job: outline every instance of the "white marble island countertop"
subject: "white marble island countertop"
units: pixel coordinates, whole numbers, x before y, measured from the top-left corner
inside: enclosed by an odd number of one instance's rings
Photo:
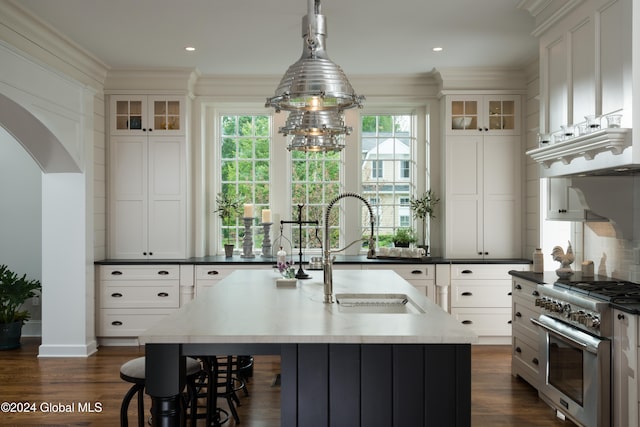
[[[371,313],[348,313],[337,303],[323,304],[323,271],[308,272],[312,278],[298,281],[295,287],[277,287],[275,282],[279,275],[276,271],[252,270],[238,270],[216,285],[200,293],[197,297],[144,332],[139,338],[141,344],[174,343],[183,344],[212,343],[266,343],[275,344],[298,343],[387,344],[466,344],[476,342],[477,338],[474,333],[460,323],[391,270],[338,270],[333,273],[334,294],[347,293],[383,293],[406,294],[424,313],[415,314]]]

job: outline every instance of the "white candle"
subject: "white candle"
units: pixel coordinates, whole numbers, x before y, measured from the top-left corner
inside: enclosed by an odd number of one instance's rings
[[[270,223],[271,221],[271,210],[269,209],[263,209],[262,212],[262,223]]]
[[[253,204],[244,204],[244,218],[252,218],[253,216]]]

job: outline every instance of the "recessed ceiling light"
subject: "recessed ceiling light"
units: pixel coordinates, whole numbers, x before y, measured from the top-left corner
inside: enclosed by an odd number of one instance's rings
[[[442,47],[433,47],[432,50],[434,52],[440,52],[444,50]]]
[[[185,49],[187,51],[192,52],[196,50],[196,48],[191,46],[186,46]]]

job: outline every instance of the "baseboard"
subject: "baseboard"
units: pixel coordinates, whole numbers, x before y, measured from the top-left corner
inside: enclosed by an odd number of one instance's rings
[[[94,340],[84,345],[67,345],[43,344],[39,346],[39,351],[38,358],[55,357],[87,357],[96,352],[97,350],[97,342]]]

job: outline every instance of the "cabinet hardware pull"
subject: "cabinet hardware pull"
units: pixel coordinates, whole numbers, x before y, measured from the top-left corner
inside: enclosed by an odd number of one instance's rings
[[[516,347],[515,351],[518,353],[521,353],[522,351],[520,347]]]
[[[112,293],[111,296],[115,298],[119,298],[123,296],[121,293]]]
[[[466,269],[462,271],[461,270],[461,274],[471,274],[474,272],[471,270]]]
[[[533,358],[532,361],[533,364],[537,365],[539,364],[539,360],[537,358]]]
[[[111,324],[114,326],[121,326],[123,323],[120,321],[113,321]]]
[[[157,273],[160,275],[168,275],[169,273],[169,272],[165,270],[161,270]]]
[[[482,252],[478,252],[478,255],[482,255]]]
[[[153,254],[153,252],[149,252],[149,256],[152,256]]]
[[[116,270],[116,271],[111,272],[111,275],[120,275],[124,274],[120,271]]]
[[[143,252],[143,255],[146,256],[147,254],[147,252]]]
[[[473,295],[472,292],[464,292],[460,295],[465,296],[471,296]]]
[[[488,131],[488,128],[484,128],[484,131]]]
[[[422,274],[422,271],[420,270],[413,270],[412,269],[411,274]]]
[[[508,292],[508,296],[512,296],[512,292]]]
[[[511,325],[512,323],[511,319],[510,321],[509,319],[508,324]]]
[[[484,252],[484,255],[489,255],[489,252]]]
[[[219,272],[215,270],[211,270],[206,273],[209,275],[218,275],[219,273]]]
[[[160,297],[168,297],[169,295],[169,294],[165,292],[160,292],[162,293],[158,293],[157,296]]]
[[[516,283],[515,288],[516,290],[520,290],[522,289],[521,285],[517,284]]]
[[[625,319],[625,316],[624,315],[619,313],[617,316],[618,319],[621,320]]]
[[[516,312],[515,315],[517,317],[522,317],[522,314],[520,312]]]
[[[538,291],[536,290],[535,289],[532,293],[533,296],[538,296],[540,295]]]
[[[462,324],[469,325],[473,323],[471,320],[466,320],[462,321]]]

